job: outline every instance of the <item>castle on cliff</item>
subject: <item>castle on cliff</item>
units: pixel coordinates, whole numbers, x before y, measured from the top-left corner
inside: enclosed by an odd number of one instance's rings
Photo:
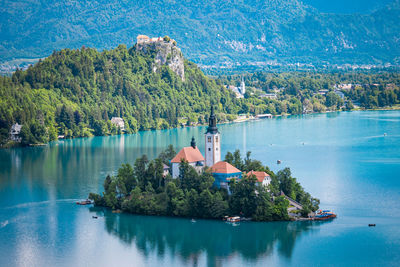
[[[145,35],[138,35],[136,45],[135,44],[136,51],[139,51],[145,54],[151,53],[155,53],[154,61],[152,67],[153,72],[157,72],[161,67],[162,65],[166,65],[181,78],[182,81],[185,81],[184,60],[183,55],[181,51],[177,46],[176,41],[168,36],[162,37],[155,37],[151,38]]]

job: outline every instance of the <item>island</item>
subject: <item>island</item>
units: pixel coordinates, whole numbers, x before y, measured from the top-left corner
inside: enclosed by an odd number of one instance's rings
[[[242,158],[240,151],[229,152],[225,155],[225,159],[221,162],[221,134],[217,128],[216,117],[212,107],[207,130],[205,134],[205,158],[201,153],[193,136],[189,147],[184,147],[177,154],[171,145],[155,159],[150,161],[145,154],[136,160],[133,166],[129,164],[123,164],[115,176],[108,175],[104,182],[104,190],[103,194],[89,193],[89,199],[93,200],[95,205],[135,214],[173,216],[195,218],[222,219],[228,216],[238,216],[256,221],[277,221],[295,219],[302,217],[308,217],[319,208],[319,200],[308,194],[292,175],[289,167],[281,170],[276,174],[257,160],[251,159],[251,152],[247,152],[246,156]]]

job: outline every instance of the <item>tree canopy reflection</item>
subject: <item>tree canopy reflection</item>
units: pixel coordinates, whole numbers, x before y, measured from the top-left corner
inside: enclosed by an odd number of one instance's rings
[[[252,222],[246,222],[236,226],[219,221],[209,220],[199,220],[193,224],[189,219],[151,216],[142,216],[127,214],[115,214],[106,209],[92,208],[90,210],[100,216],[104,216],[106,232],[117,237],[123,242],[129,245],[133,244],[146,256],[154,253],[162,258],[168,254],[173,257],[179,257],[186,263],[196,263],[204,252],[207,256],[207,263],[213,265],[220,259],[227,258],[237,253],[247,261],[255,261],[261,257],[268,257],[276,248],[280,255],[290,259],[292,255],[296,241],[303,233],[317,230],[322,222],[270,222],[266,223]]]

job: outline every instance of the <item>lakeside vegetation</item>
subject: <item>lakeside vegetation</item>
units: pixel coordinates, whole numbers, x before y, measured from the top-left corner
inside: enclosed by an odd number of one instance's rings
[[[285,72],[281,73],[259,72],[237,75],[223,75],[216,77],[224,84],[238,86],[243,77],[246,85],[246,93],[241,101],[242,107],[242,111],[246,111],[252,114],[269,113],[275,115],[285,114],[319,113],[328,111],[347,110],[351,110],[355,108],[356,103],[359,109],[375,109],[395,107],[400,104],[400,73],[386,71],[378,72],[365,72],[356,71],[352,72]],[[261,98],[265,93],[276,94],[276,99]],[[343,85],[348,87],[343,88]]]
[[[0,147],[39,144],[54,140],[59,136],[67,138],[120,134],[121,130],[109,120],[113,117],[121,117],[125,121],[125,133],[133,133],[144,130],[164,129],[186,125],[204,124],[208,119],[207,111],[212,104],[216,108],[217,121],[226,122],[235,120],[239,114],[254,115],[268,113],[275,115],[298,114],[353,109],[356,103],[361,108],[373,108],[392,107],[400,104],[400,74],[395,72],[362,73],[358,72],[342,73],[295,72],[281,73],[258,72],[244,75],[247,91],[243,98],[237,99],[232,91],[227,89],[228,84],[238,86],[241,76],[236,75],[230,76],[208,77],[192,62],[185,60],[185,82],[164,64],[156,73],[152,68],[156,51],[146,54],[120,44],[116,49],[99,52],[94,49],[83,47],[79,50],[66,49],[55,52],[50,56],[24,71],[18,70],[10,77],[0,76]],[[22,124],[21,143],[10,142],[10,128],[15,123]],[[343,98],[335,92],[335,85],[351,83],[352,87],[348,90],[341,90]],[[274,92],[277,96],[273,99],[262,97],[263,94]]]
[[[107,176],[104,182],[104,190],[103,194],[90,193],[88,197],[94,201],[96,206],[102,206],[135,214],[171,216],[198,218],[220,219],[227,215],[239,215],[250,218],[256,221],[272,221],[289,220],[287,209],[289,205],[289,201],[279,193],[282,192],[303,205],[302,215],[307,216],[307,213],[318,210],[319,200],[308,194],[291,174],[290,169],[286,168],[276,174],[267,167],[262,165],[260,161],[251,159],[249,151],[243,159],[239,150],[227,153],[225,160],[245,172],[253,170],[267,172],[271,177],[272,181],[269,187],[257,186],[255,176],[245,176],[241,179],[230,181],[230,195],[227,190],[213,187],[214,178],[207,169],[200,174],[186,162],[182,162],[180,166],[180,176],[173,180],[170,174],[163,176],[163,164],[168,164],[176,153],[171,145],[155,159],[150,161],[145,155],[137,159],[132,167],[130,164],[123,164],[115,176]]]

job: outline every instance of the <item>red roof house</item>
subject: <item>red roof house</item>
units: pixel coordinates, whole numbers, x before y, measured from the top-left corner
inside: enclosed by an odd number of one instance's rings
[[[190,146],[191,147],[186,147],[182,148],[179,152],[171,161],[171,163],[180,163],[182,160],[183,159],[190,163],[201,161],[203,161],[205,160],[203,156],[197,147],[194,148]]]
[[[247,173],[248,178],[249,177],[253,175],[256,177],[258,183],[263,185],[267,185],[269,184],[271,180],[269,175],[265,172],[257,171],[253,171],[253,170]]]

